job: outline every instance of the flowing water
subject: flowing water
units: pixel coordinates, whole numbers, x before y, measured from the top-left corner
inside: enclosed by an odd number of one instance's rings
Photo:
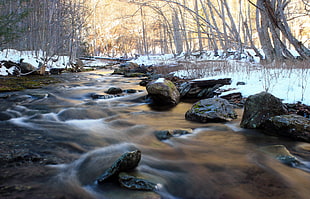
[[[1,122],[2,126],[20,127],[28,132],[35,132],[37,139],[45,139],[45,151],[58,155],[59,160],[63,157],[62,164],[50,164],[43,168],[49,171],[48,181],[37,181],[38,187],[44,189],[48,183],[49,194],[62,194],[72,198],[182,198],[186,199],[197,198],[245,199],[276,198],[309,198],[310,192],[310,176],[309,171],[310,151],[310,145],[306,143],[287,140],[264,135],[254,130],[246,130],[239,127],[242,110],[237,110],[239,114],[239,119],[226,123],[213,123],[203,124],[186,121],[184,117],[185,113],[193,104],[184,102],[168,110],[161,110],[150,106],[145,100],[146,90],[139,86],[139,79],[135,78],[126,79],[119,76],[111,76],[109,71],[103,70],[76,74],[63,74],[66,82],[40,89],[17,92],[15,102],[1,106],[3,110],[14,118]],[[157,184],[157,189],[156,193],[130,190],[120,187],[117,183],[111,182],[99,186],[95,181],[113,162],[121,153],[138,149],[142,152],[142,159],[134,173],[145,176],[149,180]],[[284,145],[305,164],[301,168],[287,166],[272,157],[261,152],[259,148],[278,144]],[[106,90],[113,86],[120,87],[124,89],[136,89],[140,92],[110,99],[92,99],[93,94],[103,95]],[[154,130],[167,130],[169,129],[193,129],[193,133],[163,141],[159,141],[154,134]],[[72,149],[58,151],[58,146]]]

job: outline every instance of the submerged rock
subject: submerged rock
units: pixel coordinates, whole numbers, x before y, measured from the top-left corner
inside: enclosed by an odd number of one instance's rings
[[[310,120],[306,118],[299,115],[293,114],[289,115],[285,115],[275,116],[270,118],[265,122],[264,127],[264,132],[267,134],[278,136],[282,136],[291,138],[295,140],[299,140],[303,141],[310,142]]]
[[[283,104],[279,98],[277,98],[271,94],[266,92],[261,92],[261,93],[254,95],[249,96],[246,101],[244,107],[244,112],[240,126],[243,128],[262,128],[262,125],[265,121],[274,116],[283,115],[288,113],[288,112],[285,105]]]
[[[98,183],[103,183],[108,179],[111,177],[116,176],[121,172],[124,171],[129,171],[137,167],[141,159],[141,152],[138,150],[134,150],[136,151],[127,152],[125,153],[112,164],[97,180]]]
[[[160,79],[150,82],[146,87],[147,91],[149,95],[153,100],[155,104],[164,105],[175,105],[179,103],[180,99],[180,94],[176,86],[170,81],[163,78],[158,78]]]
[[[269,146],[261,147],[260,150],[270,156],[289,166],[294,166],[301,163],[296,157],[291,154],[287,148],[283,145],[273,145]]]
[[[123,172],[119,174],[118,178],[119,182],[123,187],[134,190],[151,191],[155,191],[157,188],[157,184],[151,182],[145,179],[141,178],[131,175],[128,174],[124,172]]]
[[[192,130],[190,129],[186,130],[188,129],[176,129],[174,130],[167,130],[155,131],[154,133],[157,139],[160,140],[166,140],[171,138],[172,137],[178,137],[184,135],[191,134],[192,132]]]
[[[233,108],[233,107],[227,100],[220,98],[209,98],[211,99],[207,99],[201,100],[193,105],[191,109],[186,112],[185,117],[188,120],[200,122],[204,123],[211,122],[221,122],[230,121],[237,118],[237,115]]]

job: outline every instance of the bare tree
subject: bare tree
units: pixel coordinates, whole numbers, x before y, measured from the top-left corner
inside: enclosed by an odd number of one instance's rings
[[[257,8],[257,15],[256,22],[260,40],[263,49],[266,56],[267,63],[276,59],[280,59],[284,56],[291,59],[293,58],[292,54],[288,51],[287,47],[281,38],[281,34],[292,44],[302,59],[310,59],[310,50],[304,46],[302,42],[298,41],[292,34],[286,18],[285,9],[291,1],[283,0],[257,0],[257,3],[255,4],[249,0],[249,2]],[[271,31],[271,36],[269,35]]]

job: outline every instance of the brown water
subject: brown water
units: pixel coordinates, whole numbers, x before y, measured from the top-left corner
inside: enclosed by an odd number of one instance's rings
[[[48,137],[52,140],[57,140],[56,144],[70,146],[76,150],[70,154],[58,154],[66,158],[71,155],[73,160],[68,161],[64,160],[64,164],[50,165],[44,167],[49,171],[48,181],[37,182],[40,189],[45,189],[48,183],[49,192],[66,195],[70,198],[182,198],[186,199],[199,198],[211,199],[216,198],[221,199],[302,198],[310,198],[310,181],[309,166],[310,156],[310,144],[282,139],[264,135],[254,130],[246,130],[239,127],[242,110],[237,110],[239,114],[239,119],[231,122],[217,124],[213,123],[205,124],[191,122],[184,119],[185,112],[191,107],[192,103],[182,103],[169,110],[160,110],[151,108],[144,99],[146,93],[144,88],[138,85],[139,80],[135,78],[125,79],[119,76],[110,76],[109,71],[97,71],[88,73],[72,74],[63,74],[68,82],[41,89],[18,92],[18,96],[24,96],[19,102],[9,106],[5,111],[15,118],[1,123],[25,128],[30,132],[35,131],[39,136]],[[120,154],[138,148],[142,153],[142,159],[135,172],[146,177],[151,181],[158,184],[158,189],[157,193],[128,190],[120,187],[115,183],[109,183],[102,185],[96,185],[95,180]],[[294,155],[305,163],[300,169],[287,166],[267,155],[260,152],[261,147],[277,144],[285,145]],[[116,86],[125,89],[137,89],[141,92],[107,100],[101,99],[95,100],[91,98],[92,94],[103,94],[110,86]],[[154,135],[154,130],[181,129],[194,129],[192,134],[160,142]],[[46,151],[57,151],[46,145]]]

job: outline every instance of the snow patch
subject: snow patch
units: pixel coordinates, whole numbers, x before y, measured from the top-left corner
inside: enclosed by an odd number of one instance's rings
[[[164,83],[165,78],[164,80],[164,78],[160,78],[156,80],[155,83]]]

